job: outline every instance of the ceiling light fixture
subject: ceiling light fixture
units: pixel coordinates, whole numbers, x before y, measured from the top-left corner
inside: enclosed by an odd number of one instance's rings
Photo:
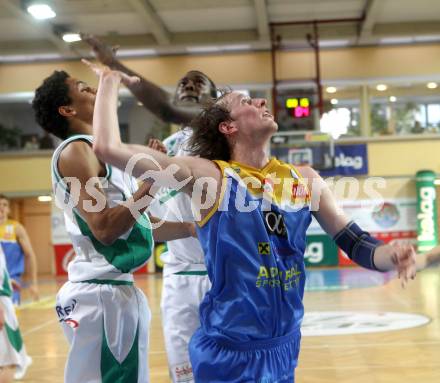
[[[221,49],[217,46],[194,46],[192,47],[187,47],[186,50],[189,53],[208,53],[219,52],[220,50]]]
[[[438,84],[434,82],[429,82],[426,86],[428,87],[426,88],[432,89],[436,89],[438,86]]]
[[[332,93],[336,93],[337,89],[337,88],[333,86],[330,86],[326,88],[326,92],[329,93],[334,94]]]
[[[384,84],[378,84],[376,87],[377,90],[383,92],[381,91],[386,91],[388,88],[388,86]]]
[[[394,96],[390,96],[389,99],[389,101],[393,103],[397,101],[397,98]]]
[[[339,101],[337,100],[339,99],[334,98],[332,99],[330,100],[332,101],[330,101],[332,105],[337,105]]]
[[[149,56],[153,56],[158,54],[157,50],[148,48],[141,48],[139,49],[122,49],[118,50],[118,56],[123,57],[136,57]]]
[[[41,195],[43,196],[39,196],[38,199],[39,202],[50,202],[52,201],[52,197],[49,195]]]
[[[56,14],[49,5],[45,4],[33,4],[29,6],[28,6],[27,10],[35,19],[39,20],[43,20],[53,18],[57,15]]]
[[[63,34],[62,38],[65,42],[69,43],[81,41],[81,38],[79,34],[77,33],[66,33],[64,34]]]

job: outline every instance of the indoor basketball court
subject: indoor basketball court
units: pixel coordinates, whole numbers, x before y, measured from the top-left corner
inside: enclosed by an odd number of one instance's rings
[[[216,1],[140,0],[0,0],[0,337],[0,382],[59,383],[213,382],[304,383],[399,383],[403,381],[440,382],[440,245],[439,241],[440,127],[440,2],[433,0],[240,0]],[[211,176],[217,191],[203,190],[213,201],[209,209],[196,183]],[[155,201],[139,205],[155,186]],[[182,174],[192,176],[190,192]],[[261,209],[249,209],[256,202]]]

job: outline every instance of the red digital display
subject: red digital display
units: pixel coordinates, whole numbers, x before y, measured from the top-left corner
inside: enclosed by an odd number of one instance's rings
[[[286,101],[286,106],[293,118],[305,118],[310,116],[311,111],[310,104],[310,100],[307,98],[288,98]]]

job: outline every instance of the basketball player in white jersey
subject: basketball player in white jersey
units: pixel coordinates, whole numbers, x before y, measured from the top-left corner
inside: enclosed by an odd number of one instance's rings
[[[12,281],[9,277],[7,270],[5,257],[1,245],[0,248],[0,383],[10,383],[14,378],[18,380],[22,379],[33,360],[28,356],[22,339],[12,299]]]
[[[169,365],[170,375],[174,382],[194,382],[188,351],[189,340],[199,325],[199,306],[210,285],[205,265],[203,252],[198,240],[194,238],[186,238],[167,242],[168,251],[162,257],[164,264],[161,306],[164,336]],[[113,69],[119,70],[131,76],[139,76],[141,81],[127,86],[135,96],[146,108],[164,121],[181,124],[181,129],[164,140],[164,151],[170,156],[181,156],[190,154],[187,150],[187,144],[192,134],[192,128],[188,126],[191,120],[198,115],[204,102],[216,97],[216,87],[212,80],[202,72],[190,70],[178,83],[173,97],[159,87],[129,69],[116,59],[114,50],[95,37],[83,34],[83,39],[92,47],[99,61]],[[153,215],[160,216],[172,221],[194,221],[189,197],[184,193],[176,194],[171,190],[162,195],[160,204],[154,204],[151,210]],[[160,149],[156,142],[150,146],[156,149]]]
[[[56,71],[36,90],[33,105],[37,122],[47,131],[64,140],[54,152],[52,163],[52,176],[54,192],[57,203],[64,211],[66,228],[77,256],[68,266],[69,281],[58,292],[56,310],[59,321],[70,344],[64,379],[66,383],[95,383],[99,382],[142,383],[148,382],[148,361],[147,357],[149,324],[151,315],[145,295],[133,285],[133,272],[147,263],[153,249],[153,234],[148,216],[136,207],[136,202],[148,195],[151,185],[143,184],[137,191],[137,181],[119,170],[99,161],[93,152],[92,123],[96,91],[83,82],[71,77],[65,71]],[[165,240],[190,236],[190,225],[172,223],[163,226],[154,232],[154,240]],[[137,80],[128,76],[124,76],[125,83]]]

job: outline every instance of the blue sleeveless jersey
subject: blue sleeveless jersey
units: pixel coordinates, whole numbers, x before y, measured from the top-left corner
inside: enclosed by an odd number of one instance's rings
[[[0,225],[0,242],[4,252],[6,260],[7,266],[8,271],[11,277],[18,277],[24,273],[25,265],[25,259],[23,251],[18,241],[16,233],[16,228],[19,222],[12,220],[8,220],[2,225]]]
[[[294,167],[272,158],[263,169],[256,169],[234,162],[215,161],[223,173],[222,193],[218,203],[203,221],[199,222],[198,235],[204,251],[208,272],[212,286],[200,306],[200,319],[203,332],[221,343],[234,344],[245,342],[263,341],[292,334],[299,329],[304,311],[302,302],[305,282],[304,255],[306,244],[306,231],[311,221],[310,204],[310,195],[305,181]]]

